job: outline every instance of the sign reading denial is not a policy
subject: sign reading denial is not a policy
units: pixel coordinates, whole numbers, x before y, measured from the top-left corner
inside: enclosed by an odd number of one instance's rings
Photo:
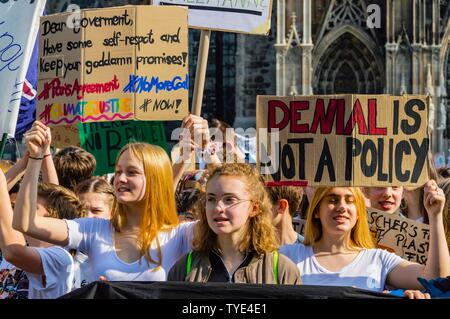
[[[40,45],[37,117],[47,124],[54,125],[70,124],[78,122],[110,121],[131,119],[142,120],[169,120],[182,119],[188,113],[188,64],[187,9],[182,7],[129,6],[111,8],[82,10],[79,16],[79,24],[73,22],[73,13],[58,14],[42,17],[40,28]]]
[[[377,247],[393,252],[398,255],[407,260],[425,265],[428,257],[430,234],[430,226],[426,224],[409,219],[395,214],[391,214],[370,208],[368,210],[368,221],[371,232],[377,243]]]
[[[295,96],[291,97],[261,96],[257,97],[258,161],[262,174],[268,175],[275,181],[287,184],[298,181],[307,181],[308,185],[327,186],[344,186],[423,185],[428,179],[428,169],[427,154],[429,149],[428,126],[428,106],[425,97],[411,96],[398,97],[386,95],[336,95],[332,96]]]

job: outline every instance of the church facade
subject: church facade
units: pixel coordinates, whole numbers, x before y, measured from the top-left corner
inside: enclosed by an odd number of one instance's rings
[[[346,93],[403,95],[401,94],[428,95],[430,104],[429,122],[433,152],[446,152],[449,148],[449,129],[450,119],[447,93],[450,93],[449,42],[450,33],[448,1],[430,0],[275,0],[277,20],[276,51],[276,95],[305,94],[333,94]]]

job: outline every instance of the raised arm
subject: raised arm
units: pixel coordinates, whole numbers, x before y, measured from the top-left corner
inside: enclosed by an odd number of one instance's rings
[[[50,148],[51,142],[51,131],[49,127],[47,130],[48,141],[48,145],[43,156],[42,165],[42,178],[43,182],[48,183],[59,185],[59,182],[55,166],[54,165]]]
[[[432,279],[440,277],[445,277],[450,275],[450,258],[448,248],[446,241],[443,223],[443,211],[445,203],[445,196],[441,188],[439,188],[434,180],[430,180],[424,187],[424,205],[427,211],[429,217],[430,233],[430,241],[427,262],[425,266],[403,260],[398,266],[394,268],[388,276],[388,283],[398,288],[407,289],[421,289],[422,287],[416,277],[423,277],[427,279]]]
[[[12,264],[19,268],[28,272],[40,274],[44,273],[41,259],[39,254],[35,249],[26,246],[26,242],[23,234],[17,231],[12,228],[12,220],[13,212],[10,203],[7,187],[6,177],[0,169],[0,248],[5,259]]]
[[[214,144],[210,139],[210,134],[207,121],[202,118],[202,117],[190,114],[183,119],[181,127],[183,129],[189,130],[189,134],[183,134],[178,145],[180,148],[180,159],[173,164],[174,186],[175,188],[187,168],[192,164],[186,161],[191,158],[192,153],[197,149],[203,150],[207,164],[220,165],[221,162],[216,153],[216,148]]]
[[[28,152],[26,152],[24,156],[13,166],[7,171],[5,175],[7,183],[7,187],[8,191],[12,189],[17,182],[21,179],[25,172],[26,167],[28,162]]]
[[[62,220],[53,218],[37,216],[36,212],[37,192],[39,173],[44,154],[49,144],[48,133],[48,128],[43,124],[37,121],[33,125],[32,129],[27,132],[25,140],[30,155],[27,167],[18,195],[14,211],[13,224],[14,229],[35,238],[55,244],[64,246],[68,244],[68,232],[66,223]]]

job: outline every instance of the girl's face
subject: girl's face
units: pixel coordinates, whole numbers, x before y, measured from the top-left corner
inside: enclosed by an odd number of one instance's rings
[[[96,218],[111,219],[111,196],[103,193],[87,192],[89,193],[82,193],[78,195],[80,199],[84,205],[87,211],[87,218]]]
[[[239,177],[229,176],[215,176],[207,183],[206,194],[206,214],[208,225],[217,235],[226,234],[230,234],[245,230],[245,226],[248,219],[256,214],[250,195],[247,190],[245,180]]]
[[[403,187],[399,187],[393,186],[395,187],[368,187],[364,190],[370,202],[371,207],[380,210],[384,211],[388,213],[393,213],[400,207],[403,194]]]
[[[350,232],[355,225],[358,219],[357,210],[355,204],[355,197],[349,188],[340,187],[336,187],[330,189],[320,203],[318,211],[314,217],[315,218],[320,218],[322,228],[324,233],[340,235]]]
[[[145,195],[146,183],[143,164],[128,150],[125,150],[117,161],[115,169],[114,188],[117,201],[122,204],[136,203],[142,201]]]

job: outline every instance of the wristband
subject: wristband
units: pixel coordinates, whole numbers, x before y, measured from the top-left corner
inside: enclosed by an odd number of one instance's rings
[[[27,158],[35,160],[41,160],[44,158],[42,157],[34,157],[30,156]]]
[[[51,153],[47,154],[42,157],[45,158],[52,155],[51,154]]]

